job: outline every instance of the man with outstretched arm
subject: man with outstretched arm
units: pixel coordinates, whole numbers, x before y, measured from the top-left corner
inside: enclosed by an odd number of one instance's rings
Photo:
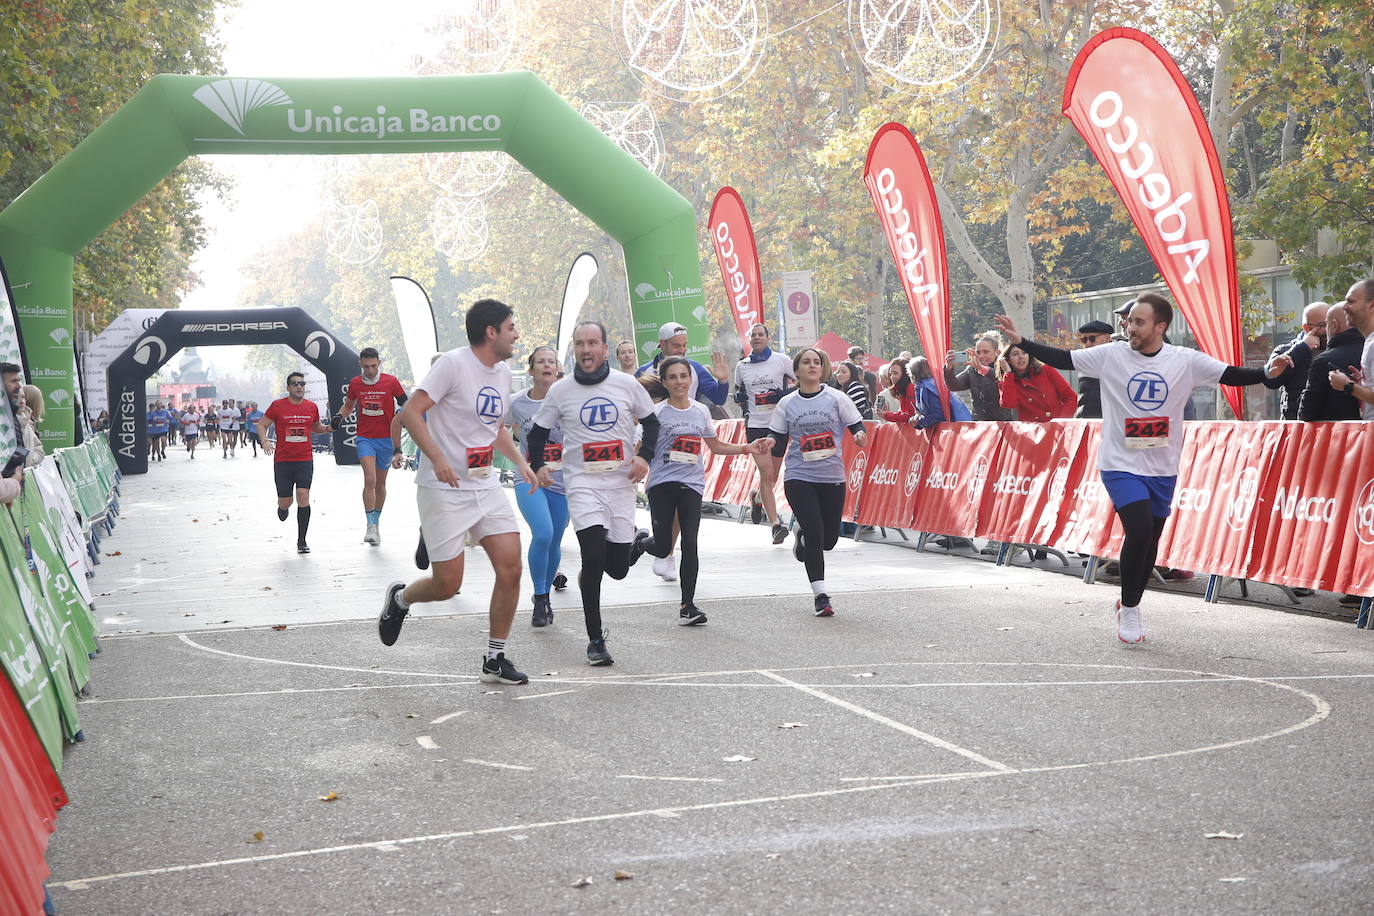
[[[362,501],[367,519],[363,544],[380,545],[379,523],[386,497],[386,484],[388,469],[402,465],[400,407],[406,403],[407,396],[397,377],[381,372],[379,353],[374,347],[365,347],[359,354],[360,375],[353,377],[348,385],[345,403],[339,413],[331,417],[331,427],[336,431],[357,407],[359,413],[355,440],[358,458],[364,477]]]
[[[489,605],[489,635],[478,678],[484,683],[527,684],[528,679],[505,654],[518,600],[522,568],[519,529],[509,499],[504,493],[493,460],[495,451],[509,459],[531,489],[538,483],[503,422],[511,396],[512,374],[507,362],[519,337],[510,307],[494,299],[481,299],[469,307],[464,320],[470,346],[445,353],[434,362],[402,412],[400,420],[426,458],[416,475],[417,505],[431,567],[431,575],[408,584],[393,581],[387,588],[377,630],[383,643],[393,646],[412,604],[445,600],[456,594],[462,582],[465,544],[468,537],[482,547],[493,568],[495,579]]]
[[[1139,604],[1156,558],[1159,541],[1171,507],[1184,435],[1183,414],[1195,386],[1217,383],[1237,386],[1252,385],[1279,374],[1292,362],[1288,356],[1276,356],[1265,369],[1230,366],[1200,351],[1165,344],[1164,336],[1173,318],[1172,306],[1161,296],[1148,292],[1135,298],[1126,317],[1126,340],[1070,352],[1023,338],[1010,318],[1002,314],[994,320],[1011,344],[1015,344],[1046,365],[1099,379],[1103,415],[1098,460],[1102,481],[1121,520],[1124,535],[1120,561],[1121,598],[1114,604],[1118,638],[1125,645],[1139,644],[1146,639]]]

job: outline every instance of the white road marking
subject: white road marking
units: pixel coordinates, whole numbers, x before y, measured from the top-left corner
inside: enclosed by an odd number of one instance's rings
[[[426,673],[399,671],[385,669],[330,665],[251,656],[208,647],[196,642],[183,633],[177,638],[184,643],[202,651],[236,659],[284,666],[343,671],[371,674],[385,674],[403,676],[435,677],[460,681],[477,681],[477,675],[448,675],[437,673]]]
[[[152,696],[147,697],[79,699],[78,703],[83,706],[104,704],[199,699],[231,698],[261,696],[273,696],[332,692],[400,689],[443,686],[453,686],[452,682],[436,682],[374,685],[354,685],[338,687],[314,688],[284,688],[277,690],[251,691],[204,694]]]
[[[517,833],[532,830],[649,817],[676,817],[689,812],[727,809],[847,795],[864,792],[883,791],[950,780],[951,778],[897,782],[824,790],[788,795],[775,795],[674,807],[662,807],[538,822],[509,825],[301,850],[283,853],[215,860],[191,864],[168,866],[61,881],[50,881],[48,886],[76,890],[86,890],[93,883],[187,872],[361,850],[390,850],[396,847],[489,835]]]
[[[665,776],[623,774],[614,777],[620,779],[645,780],[687,782],[723,783],[725,780],[721,778]]]
[[[555,696],[579,692],[573,688],[572,689],[557,691],[534,694],[528,694],[514,698],[520,701],[539,698]]]
[[[996,771],[1006,773],[1016,772],[1015,768],[986,757],[974,751],[929,734],[865,708],[814,688],[788,679],[767,670],[759,670],[759,674],[874,721],[909,735],[938,748],[957,754]]]
[[[522,771],[531,771],[535,768],[528,766],[509,764],[479,759],[464,759],[463,762],[469,764],[501,769],[506,769]]]
[[[430,722],[431,725],[437,725],[445,722],[458,716],[463,715],[465,711],[460,710],[437,717]]]
[[[434,742],[431,736],[426,735],[416,736],[416,742],[423,748],[427,750],[438,750],[439,746]]]

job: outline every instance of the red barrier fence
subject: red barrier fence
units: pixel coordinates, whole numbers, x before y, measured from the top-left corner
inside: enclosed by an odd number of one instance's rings
[[[1171,519],[1160,546],[1160,564],[1290,586],[1366,595],[1374,594],[1374,423],[1193,422],[1185,424],[1185,442]],[[861,524],[1043,545],[1099,556],[1118,556],[1122,533],[1096,468],[1099,421],[1065,420],[1046,423],[949,423],[921,432],[900,424],[870,425],[869,445],[861,450],[847,434],[844,447],[847,481],[844,520]],[[713,459],[708,466],[708,498],[743,504],[756,481],[752,462],[742,457]],[[728,442],[742,437],[741,421],[724,421],[717,426]]]
[[[24,709],[7,678],[0,674],[0,913],[37,913],[42,911],[48,870],[45,859],[48,838],[55,825],[55,811],[67,803],[67,798]]]

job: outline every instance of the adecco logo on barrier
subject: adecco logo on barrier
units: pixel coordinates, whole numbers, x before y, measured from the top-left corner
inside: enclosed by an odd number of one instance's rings
[[[898,481],[898,469],[885,466],[880,464],[875,467],[868,478],[868,482],[873,485],[880,486],[890,486],[895,485]]]
[[[1307,523],[1319,522],[1329,524],[1336,519],[1337,499],[1318,496],[1303,497],[1300,485],[1295,485],[1290,491],[1280,485],[1278,489],[1271,515],[1276,514],[1285,521],[1294,520]]]
[[[1069,457],[1065,456],[1059,459],[1051,478],[1048,490],[1049,499],[1057,502],[1063,499],[1067,486],[1071,463]]]
[[[1362,544],[1369,545],[1374,545],[1374,478],[1370,478],[1364,485],[1355,500],[1352,513],[1352,523],[1356,535]]]
[[[967,480],[967,499],[970,504],[975,504],[980,501],[989,472],[990,462],[986,455],[981,455],[976,460]]]
[[[1250,519],[1259,498],[1260,474],[1258,469],[1253,467],[1245,469],[1233,483],[1234,493],[1226,502],[1225,510],[1225,522],[1233,531],[1242,532]]]

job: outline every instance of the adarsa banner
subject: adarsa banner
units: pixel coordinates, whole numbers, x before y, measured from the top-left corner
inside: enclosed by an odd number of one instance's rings
[[[894,121],[880,127],[869,146],[863,176],[898,270],[921,345],[933,367],[941,365],[950,346],[948,265],[942,222],[929,170],[918,144],[906,127]],[[940,370],[934,374],[946,415],[949,416],[949,393]]]
[[[749,353],[749,328],[763,321],[762,291],[758,258],[754,234],[744,203],[735,189],[726,185],[716,193],[709,215],[709,232],[724,286],[744,352]]]
[[[1083,47],[1069,72],[1061,109],[1087,142],[1121,199],[1203,351],[1227,363],[1244,365],[1233,228],[1222,169],[1205,117],[1188,82],[1165,50],[1146,34],[1131,28],[1112,28],[1098,34]],[[1222,388],[1237,418],[1243,418],[1243,394],[1235,387]]]

